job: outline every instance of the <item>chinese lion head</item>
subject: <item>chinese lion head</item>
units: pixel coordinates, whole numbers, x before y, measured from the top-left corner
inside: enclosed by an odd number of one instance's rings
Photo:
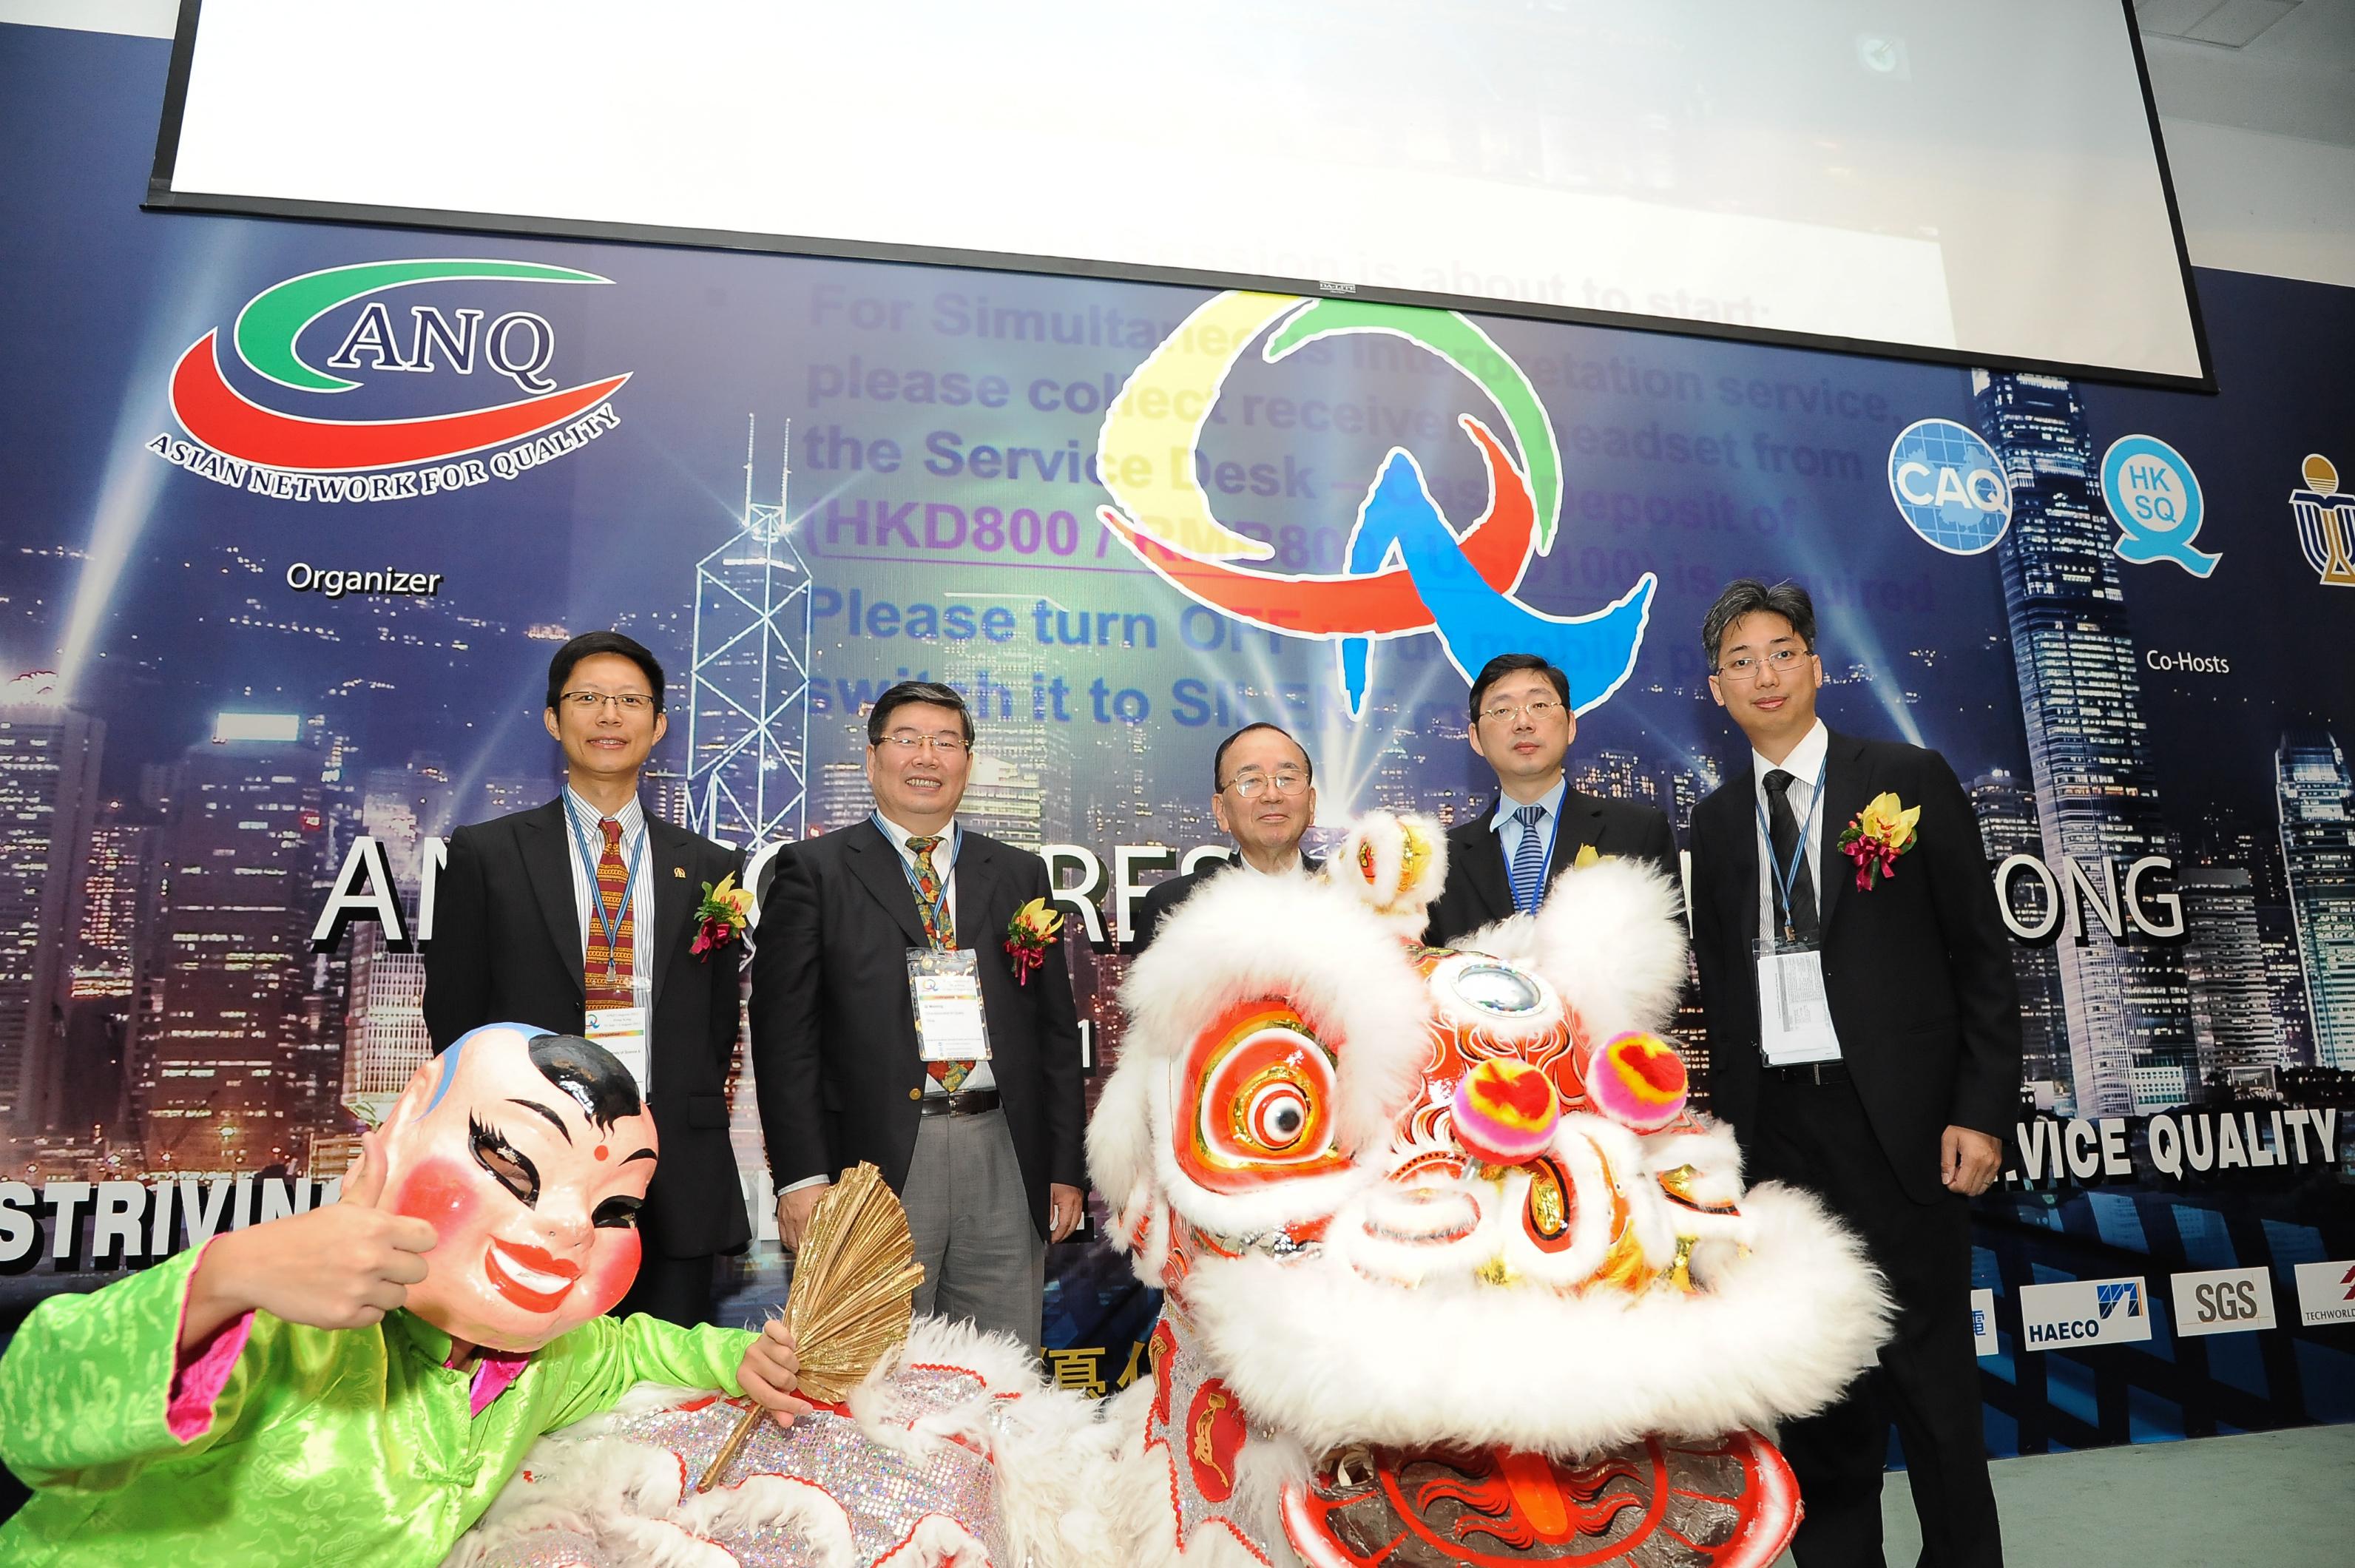
[[[1606,859],[1565,872],[1535,916],[1500,922],[1444,952],[1420,945],[1425,909],[1444,879],[1444,843],[1433,822],[1377,816],[1359,824],[1318,879],[1223,876],[1172,916],[1123,987],[1131,1024],[1088,1135],[1092,1168],[1141,1277],[1167,1291],[1152,1384],[1132,1390],[1124,1503],[1144,1561],[1308,1563],[1323,1568],[1529,1563],[1745,1565],[1770,1563],[1796,1524],[1798,1499],[1787,1467],[1755,1429],[1822,1407],[1873,1360],[1887,1307],[1859,1246],[1802,1193],[1768,1185],[1744,1193],[1732,1133],[1689,1112],[1684,1062],[1660,1036],[1688,973],[1676,891],[1648,867]]]

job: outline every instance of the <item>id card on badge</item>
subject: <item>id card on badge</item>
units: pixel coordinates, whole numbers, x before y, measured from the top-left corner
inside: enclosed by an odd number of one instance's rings
[[[1831,1022],[1822,973],[1820,946],[1813,943],[1779,943],[1762,938],[1754,944],[1757,969],[1762,1054],[1770,1067],[1839,1060],[1841,1052]]]
[[[629,1071],[643,1098],[650,1095],[650,1077],[646,1039],[648,1008],[634,1006],[591,1008],[585,1013],[584,1037],[606,1050]]]
[[[976,949],[910,948],[906,955],[921,1059],[926,1061],[975,1061],[991,1059],[979,982]]]

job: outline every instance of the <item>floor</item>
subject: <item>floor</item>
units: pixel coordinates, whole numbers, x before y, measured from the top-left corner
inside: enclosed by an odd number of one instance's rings
[[[2007,1568],[2082,1568],[2088,1563],[2130,1564],[2137,1568],[2248,1563],[2272,1568],[2342,1568],[2355,1561],[2355,1425],[2338,1425],[2116,1447],[1998,1461],[1991,1467],[2003,1524]],[[1884,1488],[1885,1557],[1891,1568],[1914,1563],[1921,1543],[1903,1475],[1892,1471]]]

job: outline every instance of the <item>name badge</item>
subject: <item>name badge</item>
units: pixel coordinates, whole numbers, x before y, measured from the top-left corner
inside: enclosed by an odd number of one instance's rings
[[[1813,943],[1777,943],[1762,938],[1753,944],[1757,968],[1762,1052],[1767,1065],[1781,1066],[1840,1060],[1841,1053],[1831,1022],[1822,971],[1820,947]]]
[[[980,987],[975,949],[907,949],[907,962],[921,1060],[927,1061],[978,1061],[991,1059]]]
[[[650,1097],[650,1066],[646,1040],[648,1009],[642,1006],[591,1008],[585,1015],[584,1037],[610,1052],[628,1070],[638,1087],[642,1098]]]

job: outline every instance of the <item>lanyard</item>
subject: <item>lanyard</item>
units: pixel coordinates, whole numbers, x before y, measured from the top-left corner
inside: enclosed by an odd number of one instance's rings
[[[1782,912],[1787,939],[1796,940],[1791,923],[1791,897],[1800,868],[1805,865],[1810,838],[1809,830],[1821,806],[1824,783],[1828,762],[1828,755],[1811,786],[1811,798],[1807,815],[1800,823],[1793,859],[1787,873],[1776,859],[1768,819],[1763,805],[1753,795],[1753,805],[1766,848],[1770,872],[1778,898],[1776,908]]]
[[[1517,913],[1526,907],[1533,912],[1538,895],[1543,891],[1560,821],[1560,812],[1547,809],[1543,814],[1546,821],[1545,852],[1538,864],[1535,887],[1529,889],[1530,898],[1525,901],[1522,896],[1523,887],[1514,873],[1518,856],[1506,856],[1508,881]],[[1537,824],[1521,824],[1524,835],[1537,832]]]
[[[588,873],[591,912],[605,937],[608,958],[606,976],[610,980],[616,973],[616,952],[621,923],[627,917],[634,899],[637,874],[647,836],[642,825],[627,863],[624,886],[620,909],[608,920],[597,872],[600,858],[592,858],[587,836],[573,807],[572,798],[569,791],[566,797],[566,815],[579,857]]]
[[[932,928],[938,931],[950,916],[949,886],[962,842],[962,826],[953,822],[948,838],[948,864],[943,871],[935,863],[935,879],[938,889],[938,896],[930,901],[933,917]],[[917,870],[911,854],[903,846],[903,841],[894,838],[895,847],[900,848],[900,859],[903,874],[911,890],[921,901],[923,897],[919,886]],[[893,836],[878,811],[874,816],[875,825],[890,839]]]

